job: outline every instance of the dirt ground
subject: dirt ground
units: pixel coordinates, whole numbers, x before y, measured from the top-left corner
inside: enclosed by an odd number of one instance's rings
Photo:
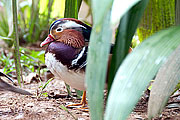
[[[3,120],[13,120],[17,119],[24,120],[72,120],[76,118],[76,119],[81,120],[90,120],[89,112],[84,112],[80,110],[72,109],[68,108],[68,112],[60,107],[62,105],[66,106],[65,105],[69,102],[76,102],[74,103],[80,102],[80,100],[75,98],[68,98],[67,95],[66,89],[63,81],[58,80],[54,79],[48,85],[43,92],[47,92],[50,97],[45,97],[41,96],[37,97],[40,91],[39,87],[40,85],[45,83],[45,81],[42,82],[30,81],[30,83],[25,83],[24,89],[34,94],[33,96],[26,96],[15,93],[4,91],[0,91],[0,119]],[[163,112],[159,117],[154,119],[155,120],[180,120],[180,95],[175,95],[170,98],[169,103]],[[146,92],[141,99],[134,110],[129,117],[128,120],[142,120],[147,119],[147,105],[148,93]],[[73,92],[73,93],[75,97],[75,93]]]

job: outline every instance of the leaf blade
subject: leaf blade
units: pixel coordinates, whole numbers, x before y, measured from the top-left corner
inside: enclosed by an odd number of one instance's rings
[[[130,9],[133,5],[140,1],[141,0],[131,0],[123,1],[123,2],[119,0],[114,0],[112,7],[111,21],[111,25],[113,26],[117,26],[118,25],[121,18],[124,14],[124,13]],[[119,12],[117,15],[117,10]]]
[[[128,54],[129,48],[131,44],[132,38],[135,32],[139,22],[143,14],[144,10],[146,7],[149,0],[144,0],[138,3],[129,10],[121,19],[121,21],[118,28],[118,31],[115,44],[114,46],[112,59],[111,64],[112,62],[110,69],[108,83],[108,90],[110,90],[111,84],[118,69],[123,60],[126,56]]]
[[[168,99],[173,92],[175,88],[179,81],[180,75],[180,45],[170,56],[163,66],[160,69],[155,79],[155,82],[153,83],[151,91],[150,96],[148,103],[148,118],[151,119],[151,118],[156,116],[161,113],[168,100]]]
[[[106,115],[105,120],[109,120],[113,119],[120,120],[126,119],[139,99],[142,94],[143,90],[145,89],[149,82],[154,76],[158,70],[161,65],[167,57],[180,43],[180,39],[178,39],[179,35],[178,34],[180,31],[180,27],[172,27],[174,28],[167,29],[156,34],[147,39],[130,54],[127,57],[123,62],[118,71],[115,77],[112,88],[109,95],[107,104]]]
[[[102,120],[103,118],[104,107],[103,103],[104,99],[103,98],[104,94],[103,90],[104,90],[105,79],[107,66],[108,56],[110,49],[110,42],[112,34],[112,29],[109,29],[109,25],[110,25],[109,21],[110,15],[110,11],[109,13],[104,20],[103,26],[99,32],[96,31],[96,27],[98,27],[98,25],[92,26],[94,27],[91,34],[90,42],[90,46],[88,50],[88,54],[87,61],[88,59],[88,64],[86,68],[86,80],[88,95],[88,102],[90,107],[91,119],[94,120]]]

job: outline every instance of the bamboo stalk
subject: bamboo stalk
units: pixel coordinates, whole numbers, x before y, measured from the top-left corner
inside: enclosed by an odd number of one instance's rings
[[[13,29],[14,43],[14,49],[15,47],[14,52],[15,65],[16,69],[16,74],[19,85],[21,86],[21,66],[20,61],[19,46],[19,39],[18,30],[17,15],[17,4],[16,0],[12,0],[13,15],[13,27],[14,31]]]

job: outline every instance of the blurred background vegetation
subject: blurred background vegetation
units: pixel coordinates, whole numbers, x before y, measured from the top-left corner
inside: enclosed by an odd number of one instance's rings
[[[27,43],[26,44],[30,43],[34,43],[38,41],[42,41],[46,36],[48,32],[48,29],[51,23],[57,18],[61,18],[64,16],[64,12],[65,0],[18,0],[18,23],[19,29],[18,27],[19,32],[19,36],[20,44],[23,45],[23,43]],[[11,0],[1,0],[0,3],[0,13],[1,17],[0,22],[0,36],[4,37],[8,37],[11,38],[12,36],[12,19],[10,22],[10,20],[12,17],[12,12],[10,11],[12,8],[11,4]],[[5,39],[4,38],[5,41],[8,45],[10,48],[13,44],[13,40]]]

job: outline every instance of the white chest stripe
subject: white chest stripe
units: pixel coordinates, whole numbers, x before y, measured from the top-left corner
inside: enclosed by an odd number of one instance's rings
[[[82,51],[80,53],[77,58],[72,61],[71,65],[73,65],[77,63],[79,59],[83,56],[85,49],[85,47],[83,47]]]

